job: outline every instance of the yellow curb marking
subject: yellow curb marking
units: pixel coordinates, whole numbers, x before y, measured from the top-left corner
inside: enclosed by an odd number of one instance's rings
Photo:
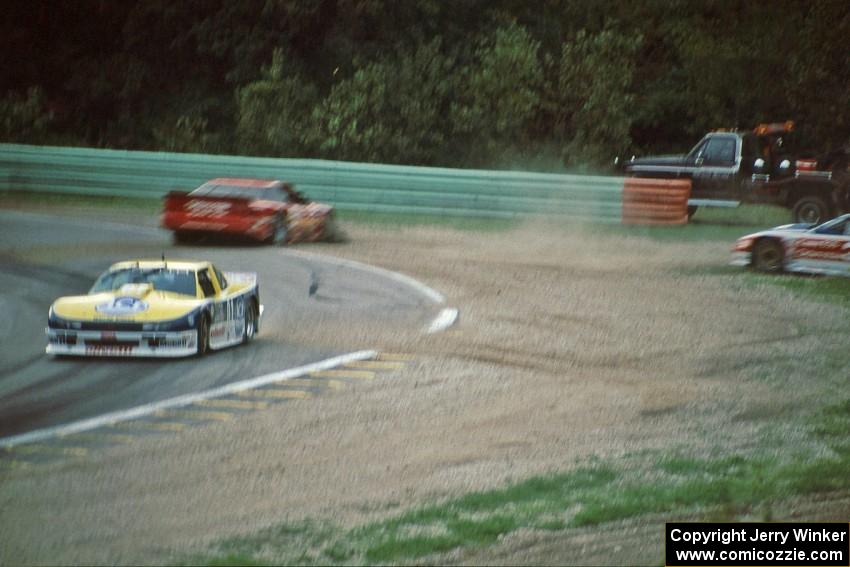
[[[286,388],[290,387],[297,388],[321,388],[340,389],[345,386],[345,382],[339,380],[315,377],[317,378],[306,378],[292,379],[281,382],[274,383],[274,388]]]
[[[24,455],[43,454],[53,455],[58,454],[77,457],[83,457],[88,454],[88,450],[83,447],[55,447],[43,445],[25,445],[7,449],[9,451]]]
[[[110,427],[123,428],[152,429],[162,431],[170,431],[175,432],[183,430],[186,426],[186,424],[177,422],[157,422],[135,421],[128,421],[126,422],[119,422],[111,424]]]
[[[8,461],[0,461],[0,470],[31,469],[36,466],[32,463],[27,461],[17,460],[12,460]]]
[[[183,410],[173,409],[175,410],[159,410],[155,412],[155,415],[173,417],[180,419],[186,419],[207,421],[208,420],[226,421],[234,418],[233,414],[225,412],[207,411]]]
[[[378,361],[397,361],[408,362],[414,360],[414,356],[409,354],[399,353],[379,353],[376,359]]]
[[[332,389],[340,389],[345,386],[345,382],[339,380],[318,378],[311,379],[293,379],[276,384],[279,386],[310,387],[326,387]]]
[[[263,409],[267,408],[269,404],[266,402],[258,401],[227,399],[209,399],[197,402],[195,405],[222,408],[251,410],[256,409]]]
[[[262,389],[264,390],[257,390],[240,392],[239,395],[246,396],[271,398],[302,399],[311,398],[311,393],[306,391],[294,390]]]
[[[60,435],[60,439],[66,439],[76,441],[106,441],[118,443],[128,443],[133,441],[135,437],[131,435],[118,434],[112,433],[72,433],[74,434]]]
[[[318,378],[345,378],[366,379],[370,379],[374,378],[376,374],[374,371],[366,370],[326,370],[322,371],[318,371],[310,373],[310,376]]]
[[[353,361],[343,365],[347,368],[363,369],[382,370],[394,370],[403,368],[406,366],[406,362],[396,361],[367,360],[365,361]]]

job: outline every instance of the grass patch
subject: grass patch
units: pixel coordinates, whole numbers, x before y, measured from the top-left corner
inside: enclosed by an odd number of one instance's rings
[[[699,269],[694,273],[720,275],[727,275],[740,274],[739,281],[746,285],[752,286],[759,285],[768,285],[782,288],[790,292],[797,297],[844,308],[850,308],[850,278],[834,276],[823,276],[799,274],[765,274],[742,268],[726,266]]]
[[[699,208],[696,214],[691,218],[691,223],[695,225],[703,225],[730,226],[734,227],[749,226],[771,227],[793,222],[791,212],[787,209],[781,207],[768,205],[745,205],[734,208]]]
[[[269,566],[274,565],[273,563],[258,561],[255,557],[248,555],[229,554],[213,558],[208,561],[208,565],[212,567],[235,567],[239,566],[254,567]]]
[[[812,428],[814,435],[820,439],[837,454],[850,459],[850,399],[843,401],[827,407],[814,418]]]
[[[772,277],[763,277],[763,280],[791,291],[796,295],[824,303],[834,304],[843,307],[850,307],[850,279],[837,277],[817,276],[788,275]]]
[[[813,417],[809,424],[813,439],[820,440],[834,448],[833,455],[814,459],[805,454],[782,457],[732,455],[709,459],[673,454],[633,463],[618,469],[600,462],[566,473],[537,477],[502,488],[472,493],[438,504],[417,508],[393,517],[347,530],[313,523],[267,531],[257,537],[231,540],[203,563],[226,564],[233,556],[243,563],[262,563],[258,557],[274,557],[276,562],[307,564],[324,563],[373,564],[412,561],[460,548],[477,548],[493,544],[502,536],[520,528],[554,530],[595,525],[655,513],[669,513],[674,520],[676,513],[706,508],[706,519],[731,521],[760,508],[765,521],[773,518],[771,502],[819,492],[850,489],[850,454],[845,436],[850,427],[850,399],[826,408]]]

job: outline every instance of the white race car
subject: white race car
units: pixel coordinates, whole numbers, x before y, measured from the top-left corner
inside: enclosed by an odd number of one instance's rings
[[[731,264],[738,266],[751,266],[757,270],[765,272],[778,272],[782,271],[829,275],[850,276],[850,214],[846,214],[819,225],[801,224],[785,225],[739,238],[734,246]]]

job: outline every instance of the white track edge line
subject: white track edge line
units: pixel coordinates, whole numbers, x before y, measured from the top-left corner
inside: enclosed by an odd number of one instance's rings
[[[459,313],[458,309],[454,308],[443,308],[427,329],[428,334],[436,333],[444,330],[454,324],[458,317]]]
[[[287,255],[344,266],[380,275],[413,288],[430,299],[435,303],[440,304],[445,303],[446,299],[443,294],[410,276],[397,272],[357,261],[331,256],[300,251],[286,250]],[[458,316],[458,310],[454,308],[444,308],[431,322],[426,331],[427,334],[437,333],[453,325]]]
[[[332,256],[293,250],[286,250],[285,254],[297,257],[307,258],[348,267],[378,274],[415,289],[436,303],[441,304],[445,302],[445,296],[432,288],[410,276],[398,272],[352,260]]]
[[[0,448],[10,448],[18,445],[91,430],[114,423],[132,420],[150,415],[160,410],[187,406],[204,400],[228,395],[299,377],[311,372],[330,369],[353,361],[372,359],[379,354],[373,350],[363,350],[334,357],[313,363],[233,383],[214,389],[176,397],[124,410],[113,412],[67,424],[36,430],[21,434],[0,439]]]

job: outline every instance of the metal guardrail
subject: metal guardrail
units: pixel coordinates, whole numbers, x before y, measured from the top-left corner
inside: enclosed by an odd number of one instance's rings
[[[0,190],[153,198],[159,198],[172,189],[189,190],[214,177],[255,177],[287,180],[311,198],[333,204],[339,209],[499,218],[541,214],[603,222],[619,222],[621,217],[623,178],[612,177],[400,166],[333,161],[131,151],[0,144]]]

